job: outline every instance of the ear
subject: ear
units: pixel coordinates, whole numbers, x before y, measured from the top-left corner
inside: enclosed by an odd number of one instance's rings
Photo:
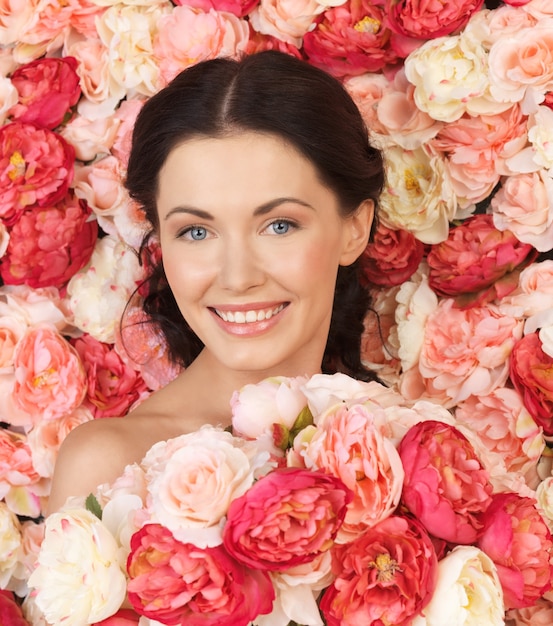
[[[350,216],[346,218],[347,225],[344,231],[344,242],[342,252],[340,259],[340,265],[347,266],[352,264],[362,254],[368,243],[374,216],[374,200],[368,199],[361,203],[355,212]]]

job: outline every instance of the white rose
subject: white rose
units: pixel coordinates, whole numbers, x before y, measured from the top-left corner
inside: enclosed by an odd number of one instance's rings
[[[103,620],[116,612],[124,601],[126,592],[126,576],[119,563],[120,547],[105,525],[93,513],[81,508],[68,508],[48,516],[45,526],[45,536],[38,556],[37,567],[29,578],[28,585],[36,591],[36,604],[49,623],[70,626],[83,626]]]
[[[553,476],[550,476],[545,479],[537,486],[535,495],[539,509],[550,529],[553,531]]]
[[[503,592],[494,563],[484,552],[474,546],[457,546],[438,563],[438,580],[430,603],[423,609],[422,614],[413,620],[412,626],[484,626],[504,626]]]
[[[21,540],[21,528],[17,517],[8,507],[5,502],[1,501],[0,506],[0,589],[9,589],[9,582],[16,570],[19,560],[22,555]]]

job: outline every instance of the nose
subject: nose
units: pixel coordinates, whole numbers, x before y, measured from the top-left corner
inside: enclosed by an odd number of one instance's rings
[[[231,241],[226,241],[222,247],[221,251],[219,269],[219,280],[220,284],[224,289],[238,293],[243,293],[254,287],[261,285],[265,279],[265,271],[261,260],[261,256],[254,246],[244,239],[238,239]]]

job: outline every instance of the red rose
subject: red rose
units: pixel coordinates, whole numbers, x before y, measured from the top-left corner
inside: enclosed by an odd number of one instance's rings
[[[530,606],[547,591],[551,589],[553,544],[549,530],[538,510],[534,499],[513,493],[494,494],[492,503],[483,516],[484,528],[481,536],[478,541],[478,546],[494,561],[504,592],[504,601],[506,608],[520,608]]]
[[[193,545],[178,542],[165,527],[157,524],[147,524],[132,536],[127,566],[130,579],[128,585],[128,598],[133,607],[139,614],[168,625],[205,626],[247,626],[257,615],[270,613],[275,595],[271,581],[265,572],[248,569],[230,557],[222,547],[200,549]]]
[[[429,268],[429,285],[438,295],[452,296],[480,292],[489,288],[495,296],[503,297],[517,287],[517,275],[508,276],[511,272],[534,259],[537,253],[531,245],[522,243],[509,231],[498,231],[493,224],[493,216],[479,214],[467,219],[460,225],[451,229],[447,240],[431,247],[427,257]]]
[[[471,544],[478,538],[482,527],[481,516],[491,502],[492,487],[487,473],[467,439],[454,427],[438,421],[429,420],[412,426],[402,440],[398,449],[405,472],[402,501],[423,525],[429,533],[441,539],[458,544]]]
[[[85,403],[96,418],[125,415],[133,404],[149,393],[145,383],[138,372],[129,365],[124,362],[111,345],[99,341],[86,334],[72,342],[82,361],[88,381]]]
[[[337,549],[334,555],[334,567],[338,577],[325,592],[319,605],[328,626],[380,626],[385,623],[397,626],[407,626],[429,601],[436,585],[437,569],[437,557],[430,537],[416,520],[392,515],[371,528],[358,539]]]
[[[75,149],[58,134],[48,129],[18,122],[13,122],[0,127],[0,213],[0,217],[9,225],[14,222],[24,209],[36,204],[41,207],[54,205],[65,197],[73,177]]]
[[[36,207],[23,212],[10,231],[10,238],[6,252],[0,261],[0,275],[5,284],[25,284],[34,288],[54,286],[61,287],[67,283],[71,277],[87,264],[92,254],[97,237],[98,229],[96,220],[89,220],[90,211],[85,202],[70,195],[53,207]]]
[[[424,245],[409,232],[404,230],[393,230],[379,223],[372,242],[368,244],[360,260],[362,281],[369,287],[375,285],[389,287],[399,285],[409,279],[417,269],[424,255]]]
[[[41,58],[20,67],[14,71],[11,77],[11,81],[19,93],[19,102],[10,109],[9,114],[14,119],[24,123],[30,123],[51,129],[61,124],[71,107],[78,103],[81,93],[77,71],[78,63],[74,57],[62,58]]]
[[[340,479],[322,472],[291,468],[279,468],[259,480],[242,496],[232,501],[227,514],[227,520],[224,530],[224,544],[230,554],[239,561],[253,568],[263,570],[280,570],[312,561],[321,553],[331,548],[338,530],[345,516],[347,505],[353,496]]]
[[[16,603],[14,595],[11,591],[4,590],[0,590],[0,623],[3,626],[29,626],[29,623],[25,619],[21,610],[20,606]]]
[[[319,19],[315,28],[304,35],[303,49],[310,63],[323,69],[338,77],[362,74],[368,72],[376,72],[397,61],[397,56],[389,46],[390,32],[384,25],[384,13],[382,8],[376,6],[369,0],[349,0],[344,4],[326,10]]]
[[[553,378],[551,374],[553,370],[553,358],[544,352],[538,333],[531,333],[521,338],[514,346],[510,356],[510,378],[515,388],[521,395],[526,408],[538,425],[542,427],[545,435],[549,436],[553,435]]]
[[[103,620],[92,625],[93,626],[138,626],[140,617],[137,613],[130,609],[120,609],[117,613]]]

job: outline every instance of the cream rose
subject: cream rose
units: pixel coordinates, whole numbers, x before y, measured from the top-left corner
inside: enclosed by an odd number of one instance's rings
[[[312,27],[317,16],[325,10],[324,6],[315,0],[261,0],[250,14],[250,22],[254,30],[265,35],[269,35],[299,48],[302,44],[302,38]]]
[[[22,546],[21,527],[17,517],[8,507],[6,503],[2,501],[0,503],[0,536],[2,539],[0,543],[0,589],[11,589],[9,583],[17,568],[19,560],[22,555]]]

